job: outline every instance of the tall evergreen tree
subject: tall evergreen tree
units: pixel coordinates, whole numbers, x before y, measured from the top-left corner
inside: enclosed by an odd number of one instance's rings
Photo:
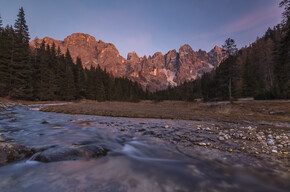
[[[74,79],[73,68],[74,64],[72,58],[68,49],[67,50],[65,56],[65,70],[64,87],[64,96],[65,100],[71,100],[75,99],[75,91],[76,93]]]
[[[11,71],[13,77],[11,81],[11,91],[10,95],[12,98],[32,100],[32,67],[30,61],[30,57],[29,36],[28,27],[26,23],[24,9],[21,7],[18,14],[17,19],[14,26],[15,30],[15,38],[14,49],[13,60],[11,64]]]
[[[290,97],[290,0],[284,0],[280,3],[280,7],[284,7],[284,11],[282,15],[283,21],[282,19],[284,37],[282,38],[279,51],[278,60],[279,61],[275,68],[278,84],[279,94],[280,92],[281,98],[289,99]]]
[[[2,27],[2,23],[1,16],[0,17],[0,96],[6,96],[8,91],[9,75],[9,58],[10,54],[9,53],[8,46],[5,46],[9,44],[9,36],[8,31],[3,29]]]
[[[229,101],[232,102],[232,89],[233,79],[233,75],[234,69],[233,71],[234,66],[233,66],[235,61],[234,60],[234,56],[236,55],[237,51],[236,45],[234,40],[230,38],[229,38],[224,42],[226,43],[222,46],[225,51],[228,55],[228,60],[227,58],[228,64],[228,76],[227,74],[228,82],[228,87],[229,97]]]
[[[0,14],[0,31],[3,30],[3,22]]]
[[[243,77],[243,96],[245,97],[254,96],[256,94],[256,90],[258,89],[257,83],[256,81],[253,67],[248,57],[247,57],[244,68]]]

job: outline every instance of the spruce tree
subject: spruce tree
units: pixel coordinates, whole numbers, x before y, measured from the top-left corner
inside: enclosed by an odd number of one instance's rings
[[[234,40],[230,38],[229,38],[224,42],[226,43],[222,46],[225,51],[228,55],[228,60],[227,58],[228,64],[227,62],[228,72],[228,76],[227,74],[228,82],[228,87],[229,97],[229,101],[232,102],[232,94],[233,76],[233,66],[235,61],[234,60],[234,56],[236,55],[237,51],[236,45]]]
[[[76,98],[79,99],[84,97],[85,95],[85,77],[81,59],[78,57],[77,56],[76,65],[74,67],[74,81],[76,89]]]
[[[246,97],[252,96],[252,97],[256,95],[256,90],[258,89],[257,82],[255,78],[254,69],[248,57],[247,57],[244,68],[243,77],[243,96]]]
[[[65,56],[65,70],[64,87],[64,96],[65,100],[71,100],[75,99],[75,85],[74,81],[73,66],[74,64],[72,58],[68,49],[67,50]]]
[[[281,98],[285,99],[289,99],[290,97],[290,45],[290,1],[288,0],[284,0],[280,3],[280,7],[284,7],[284,11],[282,15],[283,20],[282,21],[284,36],[281,40],[278,58],[278,63],[275,68],[276,77],[277,77],[279,93]]]
[[[8,94],[9,78],[9,56],[10,58],[9,50],[9,46],[8,48],[9,42],[9,35],[8,33],[9,31],[2,28],[2,21],[0,16],[0,96],[5,96]]]
[[[11,80],[11,98],[30,100],[32,99],[32,67],[30,61],[30,57],[29,36],[28,27],[26,23],[24,11],[22,7],[19,10],[19,14],[14,26],[15,30],[15,39],[14,48],[13,61],[11,64],[12,79]]]
[[[3,25],[1,15],[0,16],[0,31],[4,30],[3,29]]]

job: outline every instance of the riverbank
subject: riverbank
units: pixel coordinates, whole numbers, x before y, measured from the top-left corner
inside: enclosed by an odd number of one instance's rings
[[[212,191],[247,191],[249,184],[256,186],[256,191],[273,191],[273,187],[285,192],[289,187],[289,129],[282,124],[268,125],[241,121],[237,123],[222,121],[199,121],[171,119],[129,118],[83,115],[73,115],[57,113],[46,113],[36,110],[41,106],[31,105],[12,108],[0,113],[0,187],[5,187],[6,191],[11,191],[12,187],[16,191],[23,191],[26,186],[35,186],[35,181],[41,183],[46,178],[50,178],[49,182],[45,181],[45,186],[55,186],[55,175],[59,174],[59,178],[70,178],[75,182],[79,175],[85,178],[93,173],[89,171],[93,169],[95,174],[92,179],[81,179],[89,189],[94,189],[96,181],[106,184],[116,191],[120,191],[119,185],[124,189],[132,189],[131,185],[124,184],[124,179],[131,175],[135,178],[141,173],[149,176],[138,179],[138,183],[154,176],[148,183],[158,182],[162,188],[169,185],[165,181],[173,184],[172,189],[184,189],[181,191],[191,191],[204,188],[205,184],[211,186]],[[14,183],[15,178],[20,178],[23,183]],[[150,191],[149,189],[142,190],[142,184],[137,184],[141,191]],[[76,168],[74,177],[71,177],[71,170]],[[122,177],[115,178],[119,173],[123,173]],[[98,177],[100,172],[104,173],[101,178]],[[118,170],[116,175],[112,170]],[[131,191],[137,191],[134,186]],[[102,180],[104,174],[108,176]],[[244,178],[251,178],[251,180],[244,180]],[[118,182],[118,186],[111,185]],[[69,170],[70,177],[66,176]],[[175,188],[174,184],[181,186]],[[173,180],[177,177],[181,180]],[[196,185],[191,181],[197,181]],[[68,184],[72,182],[60,182]]]
[[[85,101],[76,102],[68,104],[55,106],[47,106],[41,109],[42,111],[72,114],[101,115],[100,116],[126,117],[139,118],[148,118],[171,119],[180,119],[187,120],[208,121],[235,122],[242,122],[249,121],[274,124],[285,123],[290,123],[290,101],[237,101],[233,104],[226,102],[207,102],[209,103],[195,102],[169,101],[158,102],[150,101],[142,101],[137,103],[123,102],[99,102],[84,100]]]
[[[19,106],[23,105],[22,104],[18,102],[15,102],[1,98],[0,99],[0,111],[3,111],[10,107]]]
[[[199,150],[202,153],[208,153],[209,158],[212,150],[219,151],[223,154],[227,153],[231,154],[231,158],[239,161],[244,160],[253,163],[255,167],[262,162],[268,162],[265,164],[273,164],[279,169],[288,169],[290,139],[290,101],[236,101],[233,105],[226,102],[214,102],[208,103],[196,102],[192,103],[177,101],[167,101],[161,102],[143,101],[138,103],[83,101],[64,105],[51,106],[47,106],[41,109],[41,111],[74,114],[80,114],[106,116],[121,117],[172,119],[177,122],[180,120],[190,120],[191,127],[181,127],[177,125],[170,125],[151,127],[148,129],[141,129],[134,127],[126,127],[118,125],[114,128],[120,131],[133,136],[140,135],[154,137],[173,144],[185,151]],[[253,160],[248,159],[260,159],[257,163]],[[83,122],[88,124],[92,124],[95,122]],[[112,125],[107,126],[112,128]],[[216,152],[213,154],[220,154]]]

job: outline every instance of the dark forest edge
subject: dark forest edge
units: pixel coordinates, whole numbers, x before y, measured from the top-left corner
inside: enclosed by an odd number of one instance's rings
[[[77,58],[76,62],[73,61],[68,49],[65,54],[61,53],[59,47],[45,45],[44,41],[36,43],[35,49],[29,48],[29,34],[24,12],[23,8],[20,8],[14,27],[10,26],[2,27],[2,21],[0,17],[0,97],[12,99],[49,101],[56,100],[63,100],[67,101],[72,100],[87,99],[101,101],[133,101],[135,102],[146,99],[157,100],[178,100],[193,101],[198,98],[203,98],[204,101],[217,100],[232,100],[244,97],[253,97],[256,99],[290,99],[290,38],[290,24],[289,20],[290,4],[290,0],[284,0],[280,3],[280,7],[284,7],[281,24],[267,30],[263,37],[259,38],[248,47],[243,48],[238,51],[235,47],[235,42],[231,38],[227,39],[223,47],[229,56],[214,70],[193,81],[183,83],[182,85],[153,93],[143,90],[139,84],[126,78],[115,78],[109,73],[99,67],[87,69],[83,69],[81,59]]]
[[[35,49],[29,48],[29,36],[28,27],[26,24],[25,16],[23,8],[20,8],[18,17],[13,27],[8,25],[4,29],[2,26],[2,21],[0,21],[0,97],[4,97],[12,99],[31,100],[38,100],[42,101],[49,100],[69,100],[88,99],[102,101],[108,100],[129,101],[137,101],[144,98],[146,94],[138,83],[130,81],[126,78],[115,78],[107,72],[99,67],[87,69],[83,69],[81,59],[77,58],[76,63],[74,63],[68,49],[65,55],[60,53],[60,47],[56,48],[54,44],[52,46],[46,45],[44,41],[37,44]]]
[[[290,24],[289,20],[290,14],[290,0],[284,0],[280,3],[280,7],[284,7],[284,11],[282,15],[282,22],[272,29],[268,28],[264,35],[249,46],[236,51],[235,48],[234,40],[230,39],[227,39],[223,47],[229,56],[213,71],[203,74],[203,76],[193,81],[186,82],[179,86],[155,93],[155,99],[166,100],[183,100],[192,101],[198,98],[202,98],[206,101],[215,100],[234,100],[239,98],[250,97],[261,100],[274,99],[290,99]]]

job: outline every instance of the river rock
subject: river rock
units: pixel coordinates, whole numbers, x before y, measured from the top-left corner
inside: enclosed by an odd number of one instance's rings
[[[83,145],[85,146],[75,147],[60,147],[50,148],[42,152],[36,154],[31,158],[34,160],[44,162],[49,162],[60,161],[69,160],[86,159],[98,157],[106,155],[107,151],[107,150],[97,145]]]
[[[198,143],[199,146],[206,146],[208,144],[204,143]]]
[[[262,141],[263,140],[262,137],[258,136],[257,139],[258,141]]]
[[[221,141],[224,141],[226,139],[222,136],[221,136],[217,138]]]
[[[25,147],[20,145],[4,143],[5,142],[1,142],[0,145],[0,165],[3,164],[9,163],[14,161],[21,160],[25,158],[29,157],[34,153],[29,149],[28,149]]]
[[[274,140],[273,139],[269,139],[267,142],[268,145],[271,146],[275,144]]]

